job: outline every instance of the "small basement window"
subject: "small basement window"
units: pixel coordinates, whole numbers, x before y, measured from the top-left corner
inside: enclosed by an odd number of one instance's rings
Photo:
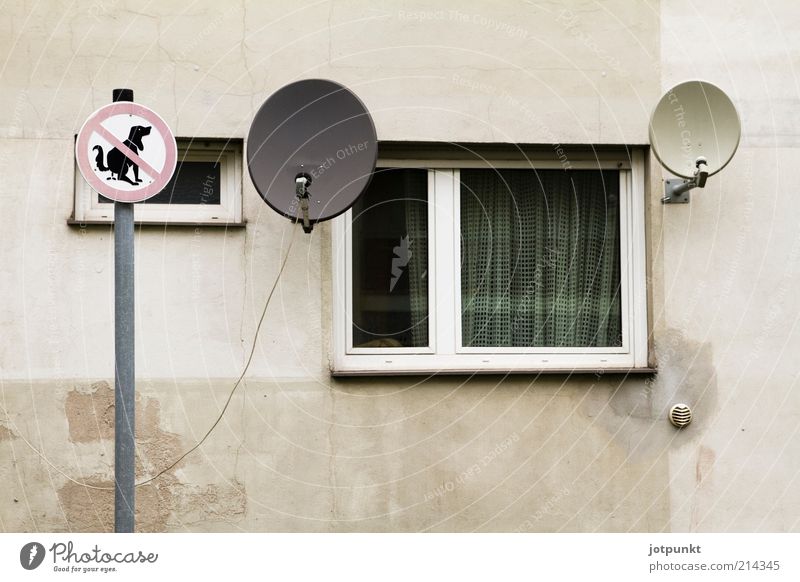
[[[178,162],[174,176],[162,192],[143,202],[135,204],[135,221],[139,223],[168,224],[180,224],[233,225],[242,223],[242,140],[195,139],[177,138]],[[114,220],[114,202],[96,193],[85,181],[75,167],[75,205],[71,222],[86,223],[108,223]]]

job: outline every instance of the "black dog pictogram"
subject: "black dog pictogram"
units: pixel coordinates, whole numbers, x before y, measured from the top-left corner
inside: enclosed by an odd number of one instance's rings
[[[107,165],[103,162],[103,149],[100,145],[96,145],[92,149],[98,152],[95,160],[99,171],[104,172],[110,171],[112,175],[108,179],[122,180],[131,184],[136,185],[142,181],[139,177],[139,166],[133,161],[126,156],[123,152],[116,148],[111,149],[107,155]],[[134,126],[130,129],[128,138],[124,142],[125,145],[138,155],[139,151],[144,149],[142,138],[150,134],[151,130],[151,126]],[[132,167],[134,180],[129,179],[127,172]]]

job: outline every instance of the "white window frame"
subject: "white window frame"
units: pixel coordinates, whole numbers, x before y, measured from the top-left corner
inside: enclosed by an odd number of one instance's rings
[[[644,191],[644,152],[633,150],[630,158],[605,161],[570,161],[572,169],[611,169],[620,171],[620,221],[622,346],[593,348],[505,347],[467,347],[460,345],[461,325],[459,194],[459,168],[507,168],[564,169],[560,161],[478,161],[381,159],[378,167],[428,168],[429,232],[428,246],[429,300],[429,346],[422,348],[353,348],[352,328],[352,210],[333,220],[332,229],[332,262],[333,306],[331,370],[334,375],[424,374],[439,373],[514,373],[649,370],[648,361]]]
[[[135,204],[134,209],[134,220],[139,223],[207,225],[221,225],[240,224],[242,220],[242,141],[233,141],[194,139],[190,140],[178,138],[178,160],[211,162],[219,160],[220,166],[220,204]],[[114,204],[99,203],[99,196],[82,177],[76,166],[74,191],[75,195],[72,221],[80,223],[111,223],[114,218]]]

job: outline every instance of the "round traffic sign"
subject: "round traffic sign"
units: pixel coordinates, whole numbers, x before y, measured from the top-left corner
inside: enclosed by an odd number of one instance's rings
[[[116,102],[97,110],[87,119],[77,136],[75,153],[78,167],[83,177],[95,191],[114,201],[130,203],[143,201],[160,193],[173,176],[177,161],[177,148],[174,136],[162,118],[149,108],[130,102]]]

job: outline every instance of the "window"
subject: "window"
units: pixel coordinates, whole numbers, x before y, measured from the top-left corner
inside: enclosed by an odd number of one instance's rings
[[[368,193],[353,208],[351,221],[353,233],[352,258],[352,340],[354,348],[397,347],[426,348],[429,344],[427,317],[428,313],[427,245],[428,227],[428,179],[426,171],[417,169],[385,170],[375,172]]]
[[[142,223],[173,224],[237,224],[242,222],[241,197],[242,169],[242,140],[228,140],[178,139],[178,162],[174,176],[162,192],[146,201],[135,205],[135,221]],[[113,221],[113,202],[93,191],[75,168],[75,206],[72,221],[83,223],[105,223]]]
[[[593,370],[627,370],[647,367],[647,329],[644,244],[644,187],[642,151],[589,160],[540,162],[504,160],[438,160],[382,159],[367,191],[352,209],[333,221],[333,278],[334,282],[332,364],[334,374],[515,372]]]

